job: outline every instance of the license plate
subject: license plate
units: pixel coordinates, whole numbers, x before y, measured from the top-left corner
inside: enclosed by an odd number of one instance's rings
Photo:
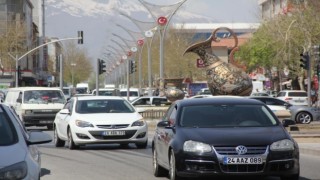
[[[43,124],[50,124],[51,123],[52,125],[53,121],[41,121],[38,123]]]
[[[223,164],[262,164],[262,158],[260,157],[224,157],[223,160]]]
[[[103,131],[102,134],[104,136],[121,136],[125,135],[125,131]]]

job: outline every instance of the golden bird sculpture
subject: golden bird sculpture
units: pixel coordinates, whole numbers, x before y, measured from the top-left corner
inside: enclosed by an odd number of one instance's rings
[[[213,95],[225,95],[248,96],[252,93],[252,81],[248,74],[246,74],[244,70],[236,66],[233,60],[233,55],[236,50],[238,50],[238,39],[235,33],[231,29],[224,27],[220,27],[213,31],[210,37],[206,40],[202,42],[194,44],[190,46],[185,50],[184,54],[192,52],[197,54],[204,62],[205,69],[207,78],[208,87]],[[225,30],[229,32],[233,37],[235,41],[235,45],[230,49],[230,53],[229,58],[232,63],[222,61],[220,58],[213,53],[212,42],[219,42],[219,39],[216,35],[216,33],[221,30]]]

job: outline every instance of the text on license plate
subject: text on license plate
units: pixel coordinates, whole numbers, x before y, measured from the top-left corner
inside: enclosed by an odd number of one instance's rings
[[[125,135],[125,131],[103,131],[102,134],[104,136],[121,136]]]
[[[262,164],[262,158],[260,157],[224,157],[223,160],[223,164]]]

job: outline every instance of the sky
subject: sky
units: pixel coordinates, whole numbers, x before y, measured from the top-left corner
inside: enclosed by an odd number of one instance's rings
[[[117,24],[136,32],[140,30],[126,17],[120,14],[125,14],[134,19],[144,22],[154,22],[150,14],[142,4],[137,0],[50,0],[46,0],[45,3],[46,10],[45,15],[45,35],[48,37],[64,38],[77,37],[77,31],[81,29],[84,33],[84,44],[82,45],[88,52],[90,58],[95,59],[103,56],[103,52],[110,46],[117,47],[111,40],[117,38],[112,34],[122,35],[126,39],[131,39],[127,32],[117,26]],[[186,0],[178,10],[176,14],[171,18],[170,25],[177,23],[228,23],[232,22],[251,23],[256,23],[260,21],[260,8],[257,0]],[[143,0],[150,4],[168,6],[180,2],[180,0]],[[160,12],[155,9],[154,12]]]

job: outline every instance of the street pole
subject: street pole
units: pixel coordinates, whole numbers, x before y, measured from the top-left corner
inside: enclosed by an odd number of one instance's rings
[[[63,58],[61,53],[59,56],[60,71],[59,84],[61,90],[63,90]]]
[[[18,87],[18,77],[19,79],[18,74],[18,55],[16,55],[15,59],[16,63],[16,67],[15,80],[15,87]]]
[[[100,62],[98,61],[100,61],[98,58],[97,62],[96,75],[96,96],[99,96],[99,66]]]

